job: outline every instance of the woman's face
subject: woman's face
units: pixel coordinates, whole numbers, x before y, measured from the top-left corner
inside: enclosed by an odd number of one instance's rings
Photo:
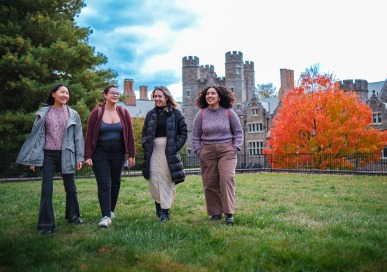
[[[217,108],[219,105],[219,96],[215,88],[209,88],[206,93],[206,101],[209,106],[209,107],[213,108]]]
[[[69,99],[69,91],[67,87],[63,86],[60,86],[56,91],[52,93],[52,95],[54,99],[54,105],[57,107],[61,107],[67,104],[67,103]]]
[[[107,94],[104,94],[104,96],[106,103],[116,104],[119,100],[120,94],[118,89],[113,87],[111,88],[110,88]]]
[[[153,97],[155,105],[155,106],[160,107],[164,107],[166,104],[167,99],[163,92],[160,90],[156,90],[154,93]]]

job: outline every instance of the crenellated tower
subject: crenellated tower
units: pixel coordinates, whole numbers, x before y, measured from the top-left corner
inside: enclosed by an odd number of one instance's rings
[[[182,58],[182,72],[183,102],[182,111],[184,115],[187,126],[188,131],[188,135],[186,143],[187,146],[191,146],[192,138],[192,130],[193,120],[198,110],[195,106],[195,99],[199,89],[198,86],[198,82],[200,75],[199,58],[195,56],[187,56]]]
[[[246,94],[246,101],[250,101],[253,97],[256,91],[255,78],[254,62],[252,61],[245,61],[244,66],[244,78]]]
[[[186,144],[188,151],[191,147],[192,139],[192,130],[193,120],[199,110],[195,105],[195,102],[197,94],[201,89],[211,85],[218,85],[226,87],[233,91],[236,99],[234,109],[239,116],[243,119],[244,103],[253,98],[255,91],[255,79],[254,62],[250,61],[243,62],[243,54],[238,51],[230,51],[225,54],[225,77],[218,77],[215,71],[215,67],[209,64],[203,65],[199,65],[199,58],[195,56],[187,56],[182,59],[183,103],[182,109],[187,124],[188,132],[188,136]]]
[[[243,53],[238,51],[230,51],[225,54],[226,61],[225,64],[225,79],[226,87],[233,91],[235,95],[236,103],[236,107],[241,107],[242,103],[247,100],[244,81],[244,70],[243,57]]]
[[[357,97],[361,99],[364,103],[365,102],[368,100],[368,82],[367,80],[357,79],[354,80],[350,79],[351,80],[347,80],[339,81],[340,86],[340,90],[341,89],[347,92],[348,91],[353,91],[356,93]]]
[[[195,56],[190,56],[182,58],[182,72],[183,94],[183,106],[189,105],[193,105],[196,95],[198,91],[198,87],[197,85],[200,74],[199,63],[199,58]],[[193,112],[186,112],[186,114],[190,114]]]

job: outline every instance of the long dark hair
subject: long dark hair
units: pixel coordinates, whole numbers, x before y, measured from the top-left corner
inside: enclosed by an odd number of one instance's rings
[[[63,84],[57,84],[55,85],[54,85],[51,89],[49,94],[46,100],[46,104],[49,105],[54,105],[55,101],[54,96],[53,98],[52,93],[56,92],[59,88],[63,86],[67,88],[70,95],[70,89],[67,85]]]
[[[195,104],[198,108],[203,109],[208,107],[208,104],[206,100],[206,94],[208,90],[208,89],[213,88],[216,90],[220,98],[219,105],[224,108],[232,108],[235,101],[235,97],[234,93],[225,87],[216,85],[212,85],[205,87],[200,90],[196,97]]]

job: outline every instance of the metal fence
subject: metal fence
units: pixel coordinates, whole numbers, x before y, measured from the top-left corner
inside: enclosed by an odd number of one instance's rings
[[[381,153],[364,153],[362,154],[355,154],[343,156],[328,154],[300,154],[278,155],[260,155],[250,156],[246,154],[239,154],[236,170],[237,173],[250,172],[289,172],[312,173],[329,173],[381,175],[387,175],[387,158],[383,158]],[[0,157],[0,182],[11,181],[40,180],[40,168],[35,172],[30,171],[29,167],[16,164],[17,153],[7,153]],[[200,174],[200,163],[197,155],[191,155],[181,154],[184,167],[187,175]],[[141,164],[143,160],[142,156],[136,157],[136,166],[130,169],[123,169],[123,176],[141,176]],[[91,167],[85,165],[82,169],[76,173],[77,178],[93,178],[94,175]],[[61,179],[59,172],[56,179]]]

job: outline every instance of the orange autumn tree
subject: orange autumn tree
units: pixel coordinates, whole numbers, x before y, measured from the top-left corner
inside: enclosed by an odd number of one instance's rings
[[[283,99],[278,113],[274,118],[269,141],[263,152],[272,156],[267,156],[272,166],[278,168],[288,167],[293,168],[299,166],[305,167],[307,165],[320,169],[335,168],[339,166],[349,168],[366,164],[378,159],[383,146],[387,145],[387,131],[383,132],[370,128],[372,112],[369,106],[356,97],[355,92],[345,92],[338,88],[338,83],[334,83],[332,76],[306,73],[301,74],[299,86],[290,91]],[[364,156],[365,152],[374,155]]]

